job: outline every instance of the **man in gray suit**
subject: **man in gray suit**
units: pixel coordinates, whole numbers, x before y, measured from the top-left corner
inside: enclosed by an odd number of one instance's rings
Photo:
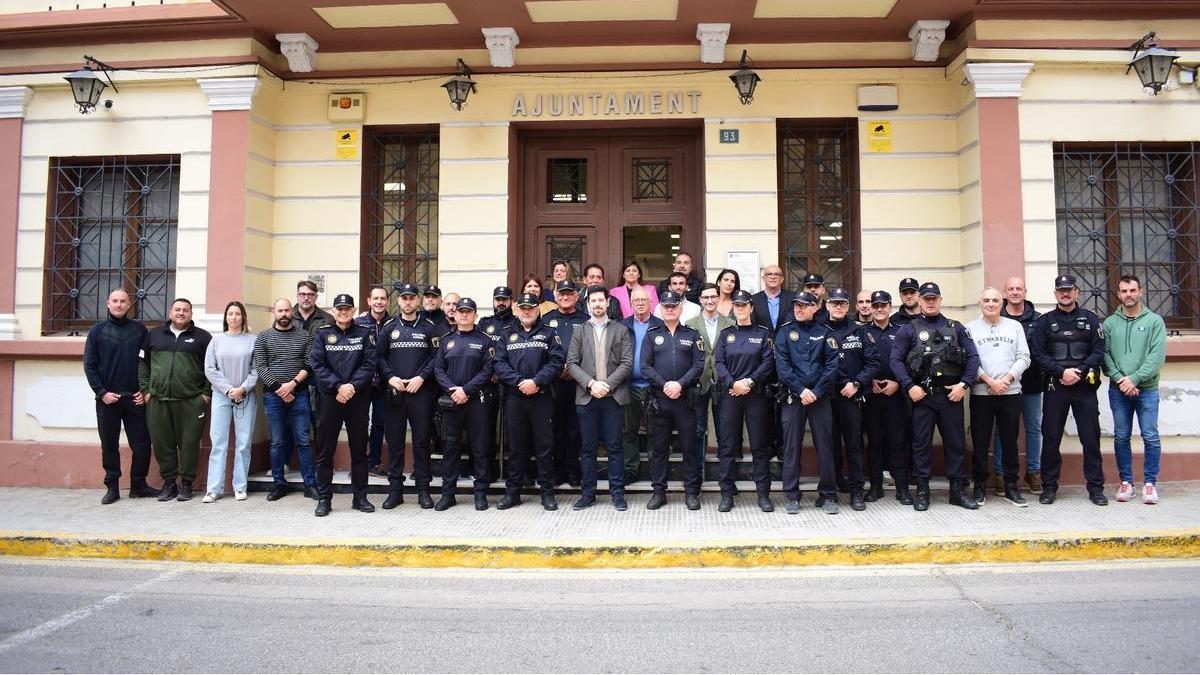
[[[622,438],[624,419],[624,406],[629,404],[628,382],[633,367],[633,345],[629,329],[608,317],[609,293],[603,286],[590,286],[585,290],[590,318],[573,331],[566,362],[569,373],[577,383],[575,401],[582,439],[581,458],[581,496],[573,506],[573,510],[580,511],[596,504],[597,470],[596,444],[603,442],[608,449],[609,488],[614,508],[620,511],[628,509],[624,495],[624,468]]]

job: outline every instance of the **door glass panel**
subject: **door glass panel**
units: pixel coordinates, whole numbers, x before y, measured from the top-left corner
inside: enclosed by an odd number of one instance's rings
[[[545,238],[546,244],[546,257],[544,269],[548,272],[553,270],[553,265],[560,260],[568,263],[571,269],[570,279],[580,279],[586,238],[582,235],[550,235]]]
[[[587,158],[552,158],[547,160],[547,203],[587,203]]]
[[[634,159],[633,166],[634,185],[633,190],[633,202],[665,202],[671,200],[670,182],[671,162],[668,158],[654,159],[640,159]]]
[[[656,283],[672,272],[674,258],[680,249],[682,226],[678,224],[645,225],[627,226],[623,229],[623,253],[622,264],[634,259],[642,265],[644,276],[643,281],[647,283]]]

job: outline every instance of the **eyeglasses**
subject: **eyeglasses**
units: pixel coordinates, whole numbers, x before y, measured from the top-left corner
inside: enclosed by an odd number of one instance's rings
[[[314,292],[297,292],[297,296],[300,297],[314,297],[318,294]]]
[[[769,273],[764,273],[764,277],[775,278],[779,278],[783,277],[783,273],[777,273],[767,272]]]

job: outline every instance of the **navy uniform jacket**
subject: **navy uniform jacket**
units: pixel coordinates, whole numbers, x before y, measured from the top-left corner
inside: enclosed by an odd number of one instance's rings
[[[528,332],[520,325],[506,333],[497,348],[495,362],[495,372],[501,383],[515,390],[518,384],[525,379],[532,379],[540,390],[545,388],[561,374],[565,360],[565,354],[559,335],[540,318]]]
[[[865,326],[858,323],[847,316],[841,321],[830,320],[827,324],[838,344],[839,356],[839,368],[837,378],[838,388],[851,381],[856,382],[860,392],[871,392],[871,381],[878,375],[880,367],[879,354],[873,338],[869,334]]]
[[[775,370],[774,349],[770,330],[764,326],[751,324],[746,326],[735,325],[728,327],[721,331],[717,338],[714,357],[714,369],[721,389],[727,391],[734,382],[748,377],[754,381],[756,390],[766,383]]]
[[[481,319],[478,323],[477,329],[491,339],[494,347],[498,347],[499,342],[505,333],[520,326],[519,321],[515,315],[509,314],[505,318],[501,318],[495,315]]]
[[[796,395],[808,389],[819,398],[829,396],[837,375],[838,365],[838,354],[836,343],[829,327],[814,320],[807,322],[792,321],[781,325],[775,336],[776,371],[780,380]]]
[[[1045,372],[1050,373],[1056,378],[1061,378],[1066,368],[1055,360],[1048,348],[1052,325],[1057,324],[1065,335],[1070,335],[1070,331],[1080,330],[1079,325],[1086,326],[1082,329],[1090,334],[1090,351],[1085,359],[1075,367],[1085,371],[1089,368],[1102,369],[1105,347],[1105,339],[1101,319],[1094,313],[1077,304],[1072,312],[1064,312],[1057,307],[1038,318],[1034,324],[1034,336],[1029,346],[1033,360]]]
[[[936,330],[951,324],[959,345],[963,347],[966,357],[960,381],[969,388],[976,380],[980,364],[979,356],[973,341],[963,325],[959,322],[947,319],[940,313],[933,318],[922,317],[923,322]],[[898,330],[890,357],[890,365],[893,372],[897,377],[903,391],[907,392],[915,384],[905,362],[914,345],[918,341],[912,320]]]
[[[543,323],[557,332],[562,345],[570,345],[571,337],[575,328],[588,320],[588,314],[584,311],[577,310],[571,314],[564,314],[557,308],[545,314],[541,317]]]
[[[427,382],[432,378],[439,337],[435,332],[437,328],[433,322],[426,318],[418,317],[411,321],[404,320],[401,316],[397,316],[383,326],[377,348],[378,374],[385,385],[393,376],[406,380],[418,376]]]
[[[423,309],[418,312],[418,316],[429,321],[434,324],[435,328],[434,335],[439,338],[453,330],[452,320],[440,309],[429,311]]]
[[[335,323],[331,325],[324,325],[316,329],[310,351],[310,362],[318,390],[334,395],[340,386],[347,383],[352,384],[357,392],[364,392],[371,384],[376,374],[376,349],[372,329],[353,323],[344,331]]]
[[[649,326],[643,341],[640,356],[640,369],[642,376],[660,391],[668,382],[675,381],[685,390],[698,384],[704,365],[704,356],[703,347],[699,332],[680,323],[672,335],[665,324]]]
[[[902,306],[892,314],[889,319],[890,323],[895,324],[898,328],[910,324],[914,318],[920,316],[920,312],[915,315],[908,314],[904,307]]]
[[[880,328],[873,322],[865,326],[869,335],[874,339],[874,343],[879,355],[880,368],[874,379],[899,382],[897,376],[892,372],[890,360],[894,345],[896,335],[901,327],[894,323],[889,320],[887,328]]]
[[[445,390],[461,386],[467,395],[474,396],[488,383],[494,371],[494,351],[491,340],[476,328],[466,332],[455,330],[441,338],[435,364],[435,376],[439,385]]]

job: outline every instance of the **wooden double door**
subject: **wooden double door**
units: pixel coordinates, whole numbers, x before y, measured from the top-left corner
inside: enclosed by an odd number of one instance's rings
[[[641,263],[647,283],[656,283],[670,273],[676,252],[686,250],[701,264],[704,233],[702,219],[701,134],[699,129],[616,129],[604,132],[582,131],[532,132],[520,135],[519,193],[521,197],[520,217],[517,229],[515,282],[529,271],[547,279],[555,260],[568,260],[578,279],[587,263],[598,262],[605,268],[607,285],[618,285],[624,262],[634,259]]]

